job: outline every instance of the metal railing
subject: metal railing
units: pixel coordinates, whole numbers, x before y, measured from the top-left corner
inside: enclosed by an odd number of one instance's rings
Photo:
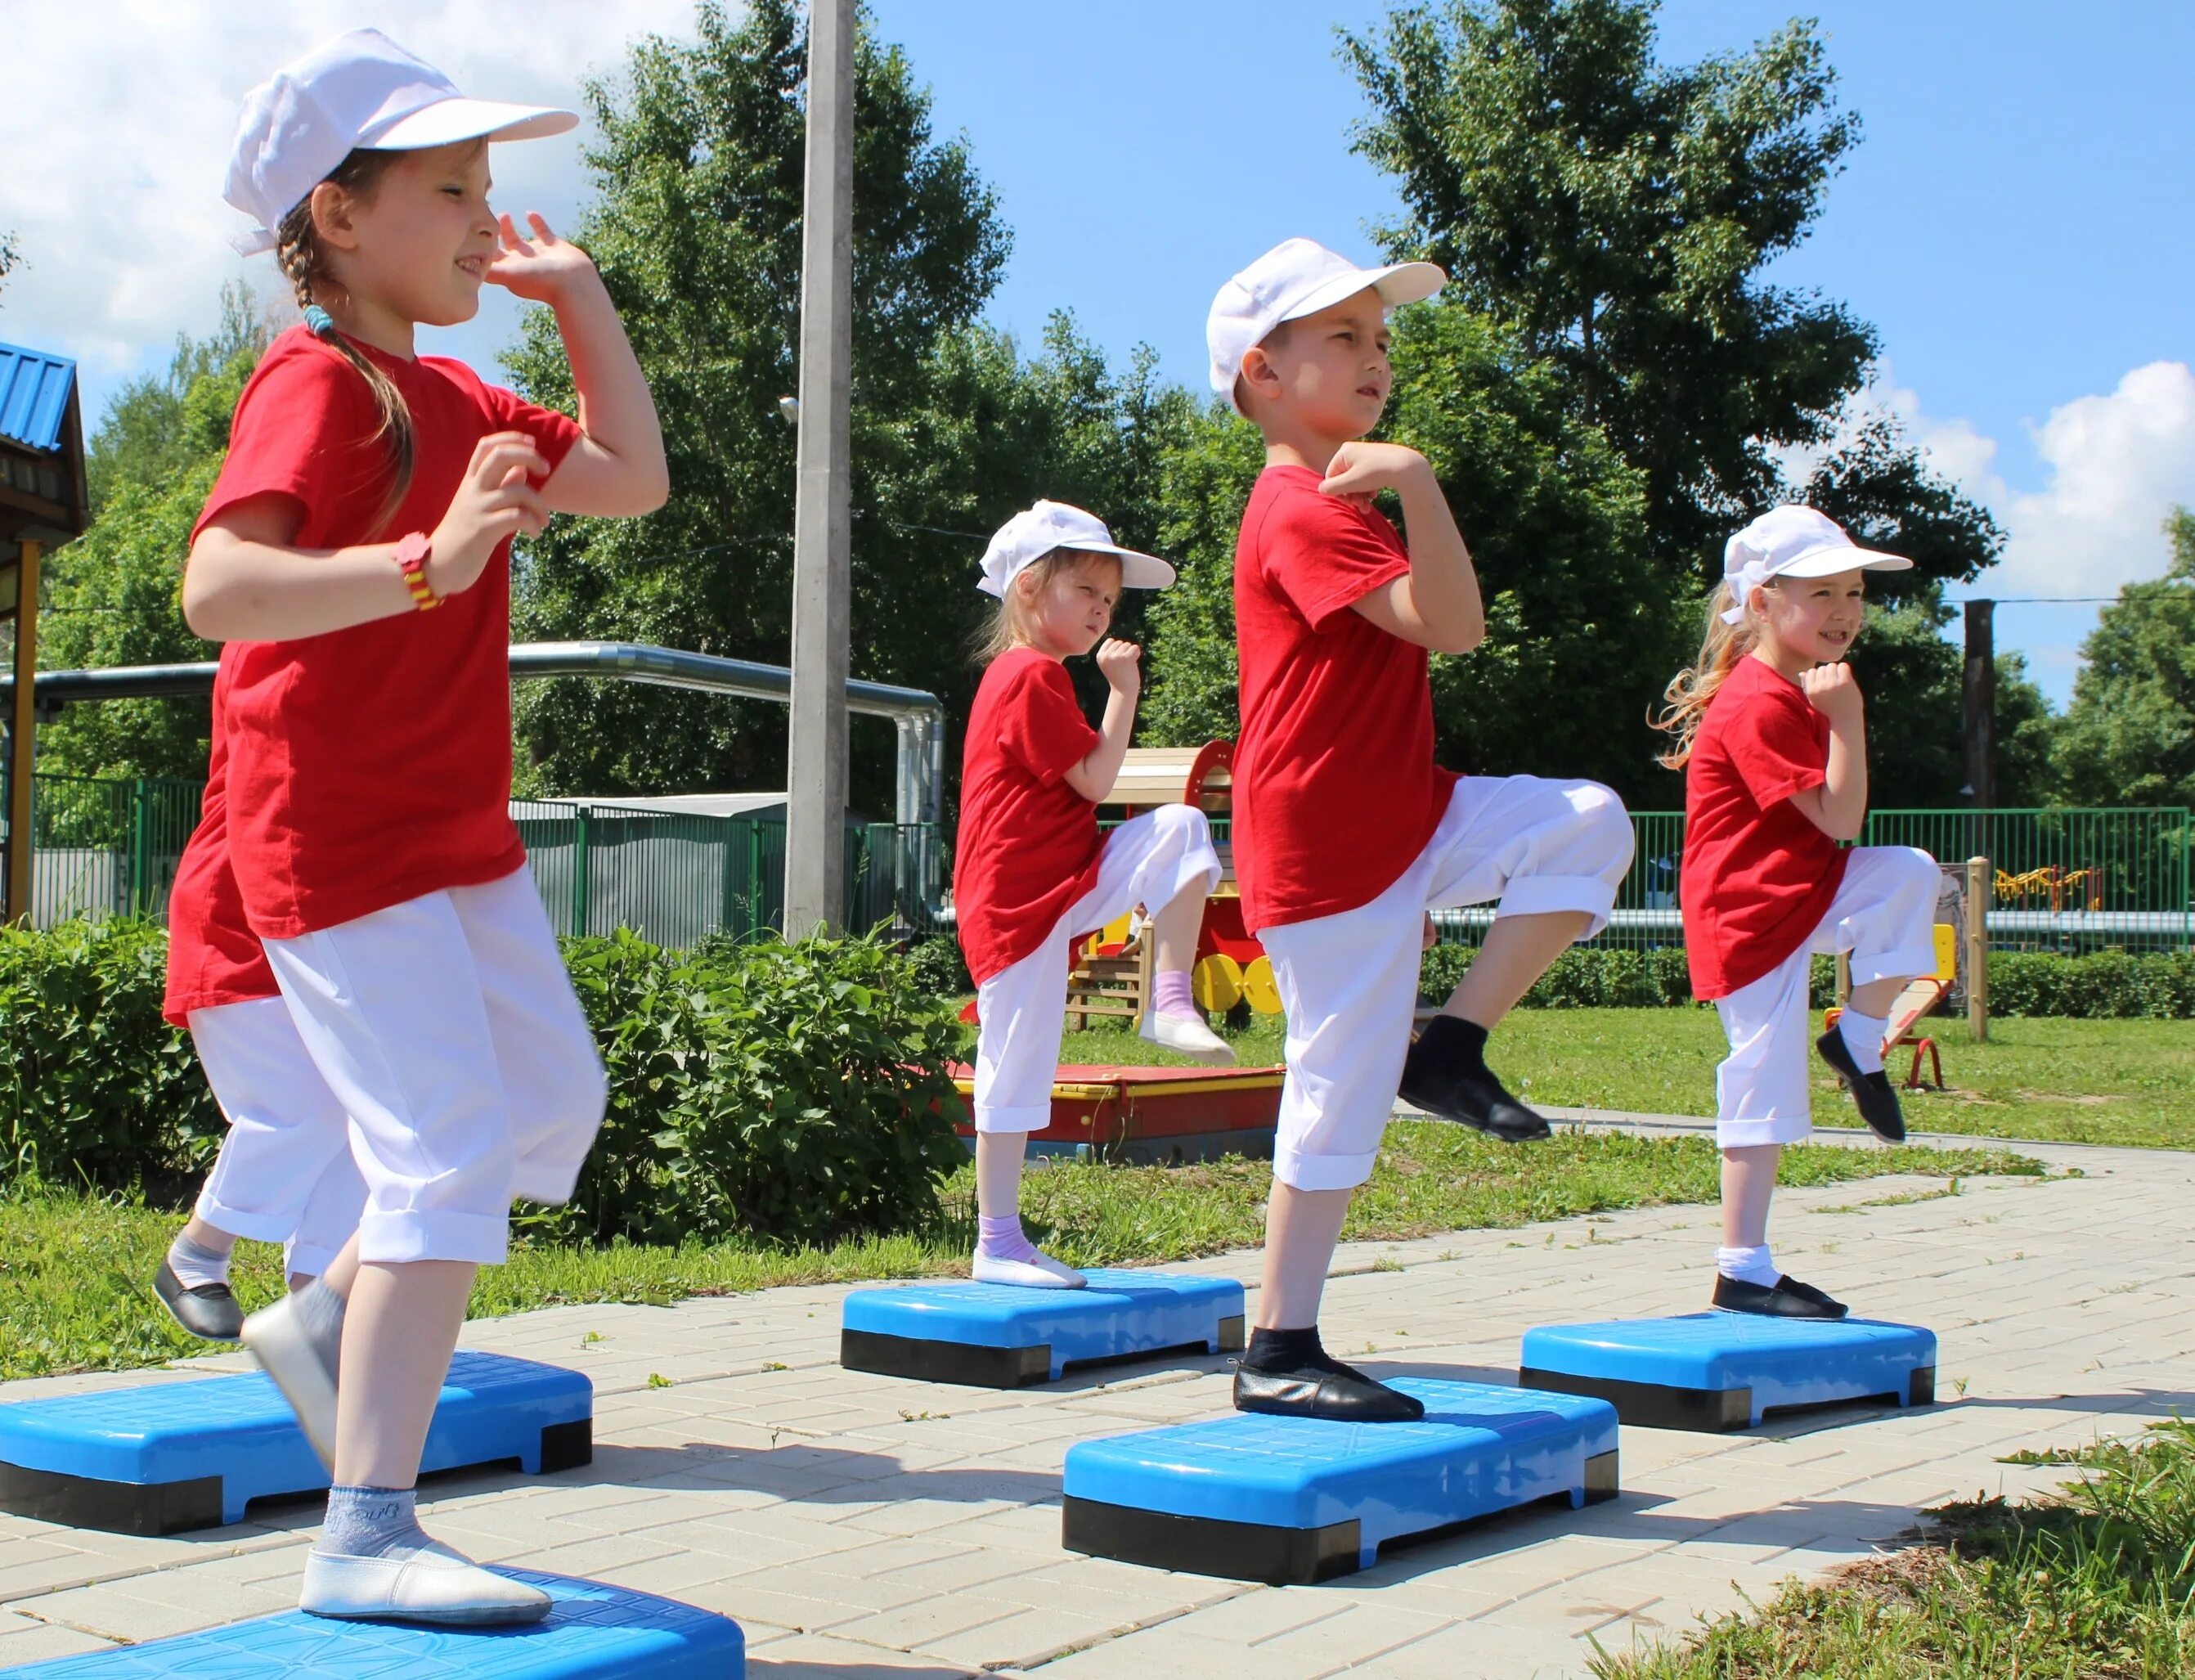
[[[2111,948],[2136,952],[2195,949],[2195,880],[2191,880],[2191,857],[2195,857],[2195,815],[2184,807],[2000,809],[1987,811],[1881,810],[1870,813],[1859,845],[1917,846],[1946,863],[1980,855],[1991,859],[1996,887],[1985,919],[1992,950],[2050,951],[2074,955]],[[1685,823],[1681,811],[1632,812],[1636,843],[1633,865],[1619,891],[1610,925],[1593,944],[1640,950],[1684,944],[1679,888]],[[1437,914],[1442,942],[1476,944],[1493,921],[1490,906]]]

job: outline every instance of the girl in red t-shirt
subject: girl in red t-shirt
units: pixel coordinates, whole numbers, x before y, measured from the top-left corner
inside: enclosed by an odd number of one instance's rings
[[[412,1511],[420,1455],[478,1265],[504,1257],[510,1199],[566,1200],[602,1117],[605,1077],[510,818],[509,541],[560,511],[613,517],[652,511],[667,494],[663,446],[647,386],[593,263],[533,216],[528,234],[488,210],[488,141],[563,132],[573,114],[476,101],[375,31],[353,32],[307,55],[246,96],[225,196],[260,222],[243,246],[274,250],[307,318],[269,347],[238,404],[228,458],[194,533],[182,603],[195,632],[225,644],[220,678],[228,758],[228,852],[242,904],[306,1048],[344,1109],[368,1198],[358,1233],[315,1284],[247,1320],[243,1337],[291,1401],[334,1478],[323,1533],[306,1561],[301,1604],[318,1614],[473,1624],[538,1619],[550,1599],[428,1539]],[[415,354],[415,328],[470,320],[486,282],[553,309],[569,350],[584,425],[487,384],[460,363]]]
[[[1812,509],[1793,505],[1774,509],[1730,540],[1699,661],[1672,682],[1658,725],[1679,737],[1662,762],[1686,771],[1686,828],[1679,892],[1694,993],[1715,1002],[1731,1048],[1716,1075],[1724,1215],[1713,1306],[1725,1310],[1796,1318],[1841,1319],[1847,1309],[1819,1290],[1781,1273],[1772,1262],[1766,1227],[1782,1146],[1811,1132],[1806,1048],[1811,961],[1816,952],[1847,952],[1854,990],[1837,1025],[1816,1041],[1817,1053],[1846,1082],[1867,1124],[1890,1142],[1905,1135],[1896,1095],[1882,1068],[1887,1013],[1910,978],[1934,969],[1932,930],[1941,873],[1927,853],[1904,847],[1841,847],[1861,832],[1868,800],[1864,707],[1846,655],[1864,622],[1864,572],[1910,569],[1910,561],[1858,548],[1841,528]]]
[[[1155,995],[1140,1028],[1145,1039],[1208,1063],[1230,1063],[1233,1053],[1211,1031],[1190,996],[1190,975],[1207,897],[1222,874],[1202,812],[1184,805],[1161,807],[1101,835],[1095,809],[1110,794],[1132,735],[1140,681],[1137,646],[1103,638],[1121,587],[1166,588],[1176,575],[1167,563],[1115,546],[1103,522],[1076,507],[1040,500],[998,531],[984,556],[981,587],[1000,601],[982,658],[988,661],[966,730],[954,886],[957,934],[978,991],[979,1037],[974,1080],[979,1238],[971,1271],[977,1281],[1045,1288],[1080,1288],[1084,1276],[1034,1247],[1017,1212],[1026,1134],[1048,1124],[1074,941],[1144,904],[1150,912],[1156,959]],[[1093,649],[1111,690],[1101,731],[1086,723],[1063,661]]]

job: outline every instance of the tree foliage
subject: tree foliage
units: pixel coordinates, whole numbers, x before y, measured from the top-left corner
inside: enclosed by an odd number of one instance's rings
[[[673,490],[665,509],[644,521],[561,522],[524,555],[516,617],[522,638],[615,637],[781,664],[789,655],[794,436],[777,403],[796,389],[805,49],[799,9],[788,0],[759,0],[734,20],[718,5],[701,5],[691,43],[646,39],[632,47],[622,78],[591,84],[586,95],[603,138],[587,157],[599,193],[577,229],[616,299],[664,420]],[[1039,494],[1082,502],[1132,540],[1148,537],[1152,464],[1144,421],[1162,399],[1145,361],[1117,378],[1063,317],[1054,321],[1034,361],[976,319],[1001,274],[1010,238],[962,141],[933,136],[928,98],[902,55],[864,30],[857,51],[855,182],[852,673],[938,691],[957,722],[973,691],[965,647],[982,612],[975,567],[989,530]],[[782,784],[784,714],[684,695],[570,682],[521,690],[521,736],[535,786],[601,793]],[[537,312],[508,365],[535,400],[570,406],[570,374],[551,320]],[[858,723],[853,733],[856,800],[889,804],[889,732]]]
[[[1450,269],[1455,297],[1501,321],[1562,372],[1569,402],[1644,474],[1649,537],[1672,573],[1706,586],[1719,571],[1721,536],[1794,491],[1778,465],[1779,451],[1826,447],[1841,433],[1847,401],[1865,385],[1875,349],[1874,332],[1834,300],[1768,282],[1767,265],[1806,240],[1860,124],[1834,102],[1835,76],[1812,25],[1795,20],[1749,50],[1672,67],[1655,58],[1656,0],[1450,0],[1397,12],[1378,35],[1343,34],[1343,55],[1360,78],[1373,109],[1357,131],[1357,149],[1396,178],[1407,212],[1385,235],[1394,253],[1428,257]],[[1880,430],[1863,433],[1843,465],[1850,494],[1885,505],[1913,489],[1935,513],[1971,525],[1973,539],[1932,553],[1925,566],[1987,564],[1997,545],[1985,514],[1954,494],[1911,482],[1926,468]]]
[[[2155,581],[2126,585],[2084,643],[2072,701],[2060,726],[2058,761],[2068,798],[2076,804],[2195,805],[2195,511],[2179,506],[2164,523],[2174,554],[2166,576]]]

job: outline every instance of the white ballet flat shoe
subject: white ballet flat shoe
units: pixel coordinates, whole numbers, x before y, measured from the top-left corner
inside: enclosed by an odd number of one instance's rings
[[[1233,1050],[1200,1019],[1165,1014],[1155,1010],[1145,1011],[1138,1034],[1145,1041],[1207,1065],[1232,1065],[1236,1059]]]
[[[337,1373],[330,1370],[297,1316],[291,1296],[286,1296],[244,1320],[241,1339],[295,1411],[308,1440],[325,1467],[332,1475],[337,1429]]]
[[[395,1620],[470,1626],[533,1622],[546,1616],[553,1603],[548,1593],[481,1567],[446,1546],[435,1542],[425,1549],[397,1557],[363,1557],[324,1555],[316,1549],[308,1555],[299,1607],[311,1614],[343,1619]]]
[[[1087,1281],[1082,1273],[1040,1251],[1034,1261],[1007,1260],[978,1254],[971,1261],[971,1279],[977,1282],[1021,1287],[1057,1290],[1069,1290],[1085,1288]]]

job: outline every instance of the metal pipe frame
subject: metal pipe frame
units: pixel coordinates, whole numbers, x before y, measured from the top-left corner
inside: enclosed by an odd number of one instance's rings
[[[792,680],[789,668],[672,649],[622,642],[578,641],[512,645],[509,652],[511,678],[595,677],[790,704]],[[850,712],[892,719],[897,735],[896,819],[902,826],[941,821],[945,717],[942,701],[927,691],[850,678],[844,687]],[[210,662],[37,673],[33,701],[41,719],[50,719],[70,704],[142,697],[195,697],[210,696],[217,666]],[[14,678],[0,677],[0,704],[13,697]]]

